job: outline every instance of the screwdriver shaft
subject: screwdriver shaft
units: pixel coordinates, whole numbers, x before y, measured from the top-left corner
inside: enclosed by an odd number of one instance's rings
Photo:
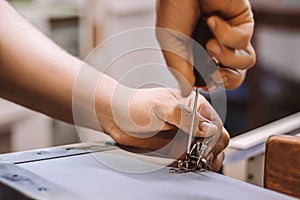
[[[192,113],[192,119],[189,135],[187,147],[187,153],[190,154],[191,154],[190,149],[191,151],[191,145],[194,131],[195,127],[195,121],[198,102],[198,95],[200,88],[196,87],[194,88],[196,93],[195,96],[193,108]]]

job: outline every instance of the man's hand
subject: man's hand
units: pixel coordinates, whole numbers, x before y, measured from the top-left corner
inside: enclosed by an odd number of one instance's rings
[[[254,23],[252,11],[248,0],[159,0],[157,8],[157,27],[169,29],[191,37],[194,31],[208,31],[206,30],[194,30],[198,21],[206,18],[207,24],[214,37],[209,40],[206,45],[207,51],[223,66],[236,70],[236,72],[231,73],[221,68],[220,71],[225,87],[229,89],[233,89],[237,87],[243,82],[247,69],[253,66],[256,59],[254,50],[250,42],[253,33]],[[181,56],[175,55],[167,51],[163,51],[168,66],[178,72],[176,76],[180,84],[182,93],[185,97],[190,93],[195,81],[192,65],[190,63],[191,52],[186,42],[182,40],[182,37],[178,37],[179,34],[171,34],[162,36],[158,32],[157,37],[162,47],[171,45],[173,49],[179,49],[186,52],[187,55]],[[219,82],[219,80],[214,81]]]
[[[250,42],[253,34],[254,26],[254,22],[253,15],[250,4],[248,0],[201,0],[200,7],[203,11],[202,16],[208,16],[207,23],[214,37],[207,42],[206,47],[209,53],[223,65],[230,68],[235,69],[240,73],[240,79],[231,79],[231,75],[221,70],[222,77],[227,80],[224,84],[228,89],[233,89],[239,86],[242,82],[245,76],[246,70],[254,65],[256,59],[255,52]]]
[[[127,146],[139,147],[147,150],[156,151],[160,153],[176,159],[184,157],[186,152],[187,139],[190,127],[192,116],[192,106],[195,93],[186,98],[182,98],[179,90],[173,91],[165,88],[141,89],[134,91],[123,88],[123,93],[119,89],[116,99],[112,101],[112,112],[108,113],[108,110],[101,110],[105,107],[98,107],[99,113],[98,118],[103,131],[107,133],[119,144]],[[204,137],[213,134],[217,135],[214,148],[210,147],[207,157],[213,164],[213,170],[216,171],[221,167],[224,156],[222,152],[228,144],[229,140],[229,135],[226,130],[222,127],[222,122],[214,110],[203,96],[199,95],[198,110],[196,122],[197,126],[196,135],[200,137]],[[124,98],[117,96],[122,93]],[[178,133],[178,128],[184,130]]]

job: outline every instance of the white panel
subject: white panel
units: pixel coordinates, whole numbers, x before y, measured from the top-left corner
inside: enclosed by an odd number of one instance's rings
[[[52,146],[53,142],[53,133],[52,131],[53,127],[53,123],[51,119],[50,118],[40,114],[36,114],[18,123],[13,124],[11,128],[11,150],[14,151],[20,151],[47,147]]]
[[[290,78],[300,82],[300,26],[298,30],[281,30],[275,27],[261,27],[257,33],[256,38],[257,36],[257,41],[259,52],[259,61],[263,67],[267,69],[275,72],[287,78]]]

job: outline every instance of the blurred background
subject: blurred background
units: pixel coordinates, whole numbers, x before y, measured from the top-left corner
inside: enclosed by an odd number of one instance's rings
[[[255,67],[249,71],[246,81],[239,89],[227,92],[228,104],[225,126],[233,137],[270,122],[300,111],[300,19],[300,0],[251,0],[256,21],[256,25],[253,43],[257,52],[257,62]],[[142,27],[153,27],[155,23],[155,0],[29,0],[9,0],[13,7],[40,30],[71,54],[84,59],[93,48],[102,41],[111,36],[122,31]],[[75,129],[71,126],[26,109],[4,100],[0,98],[0,153],[18,151],[79,142]],[[158,56],[156,55],[143,55],[147,56]],[[143,60],[148,58],[139,57]]]

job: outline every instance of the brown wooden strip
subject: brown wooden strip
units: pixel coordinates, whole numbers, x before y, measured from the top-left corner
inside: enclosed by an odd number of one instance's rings
[[[300,198],[300,137],[295,136],[281,135],[276,136],[271,136],[267,141],[265,161],[265,178],[264,183],[266,188],[286,194],[296,197]]]

